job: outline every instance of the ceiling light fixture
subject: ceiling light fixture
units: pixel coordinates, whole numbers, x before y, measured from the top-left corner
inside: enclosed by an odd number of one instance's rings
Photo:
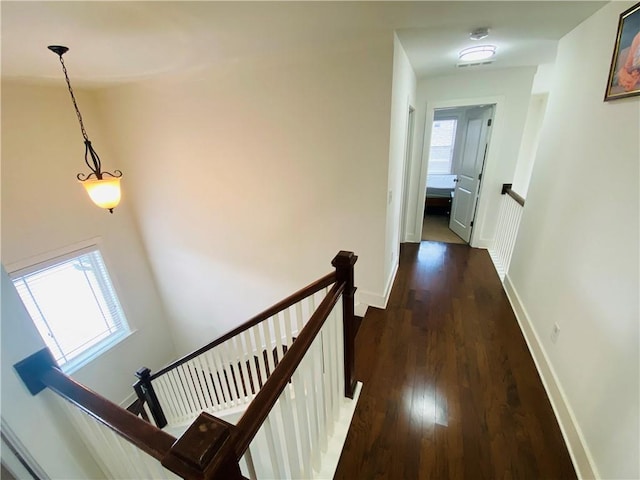
[[[482,27],[474,30],[470,33],[470,39],[475,41],[483,39],[489,36],[489,28],[487,27]]]
[[[481,60],[485,60],[494,56],[496,52],[496,45],[481,45],[478,46],[466,48],[459,52],[459,60],[464,62],[468,62]]]
[[[82,184],[93,202],[98,206],[108,210],[112,214],[114,209],[119,203],[121,198],[120,179],[123,173],[119,170],[116,170],[112,173],[101,170],[101,162],[88,137],[84,126],[82,117],[77,104],[74,93],[71,86],[63,58],[63,55],[69,50],[68,47],[54,45],[47,48],[58,55],[72,101],[80,126],[85,146],[85,162],[91,171],[88,175],[81,173],[77,173],[77,178]],[[109,178],[103,178],[106,174]]]

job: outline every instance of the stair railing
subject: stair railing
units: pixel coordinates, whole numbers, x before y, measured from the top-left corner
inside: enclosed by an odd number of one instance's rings
[[[193,388],[196,379],[210,387],[218,377],[219,396],[230,387],[235,374],[234,391],[245,394],[244,399],[229,395],[229,399],[245,401],[246,410],[235,426],[203,410],[178,439],[136,415],[118,406],[71,379],[56,367],[51,353],[45,349],[16,364],[16,369],[33,395],[47,387],[64,399],[74,422],[84,434],[95,458],[111,478],[167,478],[210,479],[279,478],[297,478],[319,468],[319,452],[326,450],[327,439],[338,417],[341,398],[353,398],[356,386],[353,371],[355,330],[353,313],[354,297],[353,268],[357,258],[352,252],[339,252],[332,263],[336,270],[208,345],[152,375],[142,372],[135,388],[140,400],[135,408],[137,414],[142,407],[151,413],[156,424],[163,424],[161,400],[166,391],[156,396],[153,381],[183,366],[181,384]],[[258,353],[267,351],[267,355],[245,364],[248,356],[228,358],[230,364],[223,363],[208,382],[201,372],[183,368],[189,362],[234,338],[242,335],[256,343],[250,343]],[[278,345],[279,336],[275,333],[271,338],[279,348],[273,357],[258,341],[260,332],[271,331],[271,327],[252,330],[266,320],[281,314],[283,318],[300,309],[299,302],[325,289],[332,285],[315,311],[307,311],[309,318],[295,316],[296,336],[286,330],[288,346]],[[267,451],[256,463],[254,459],[257,450]],[[184,373],[190,372],[191,384]],[[201,358],[199,366],[205,368]]]
[[[145,366],[136,372],[138,382],[133,386],[139,399],[147,404],[156,425],[162,428],[167,425],[171,427],[189,424],[202,412],[214,413],[234,409],[241,411],[251,402],[316,309],[316,305],[327,292],[328,286],[336,282],[336,272],[332,272],[297,292],[219,338],[152,374]]]
[[[525,203],[524,198],[512,190],[512,184],[503,184],[501,193],[502,197],[498,217],[498,221],[496,229],[496,234],[492,243],[488,250],[497,272],[502,281],[508,271],[515,244]]]

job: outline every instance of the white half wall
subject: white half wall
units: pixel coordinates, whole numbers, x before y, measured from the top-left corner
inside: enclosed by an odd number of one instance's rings
[[[258,61],[236,63],[103,91],[100,98],[110,137],[115,140],[117,156],[127,170],[128,191],[156,278],[171,319],[179,351],[183,354],[222,334],[289,294],[332,270],[330,262],[339,250],[352,250],[359,256],[355,278],[358,292],[383,297],[385,285],[385,252],[393,46],[393,32],[387,31],[363,45],[344,46],[340,49],[273,55]]]
[[[632,4],[628,2],[611,2],[561,40],[538,150],[519,233],[508,274],[509,288],[517,296],[534,342],[532,350],[537,359],[551,398],[580,476],[584,478],[639,479],[640,423],[639,233],[640,223],[640,102],[638,97],[603,103],[619,14]],[[550,338],[555,323],[561,328],[555,344]]]
[[[481,185],[481,195],[475,219],[471,245],[487,248],[493,240],[497,221],[501,187],[503,183],[511,183],[513,178],[528,108],[535,67],[521,67],[500,70],[482,71],[466,71],[454,75],[435,77],[426,77],[418,79],[417,91],[416,130],[406,217],[408,241],[420,242],[426,185],[427,164],[434,109],[483,104],[496,104],[492,135]]]

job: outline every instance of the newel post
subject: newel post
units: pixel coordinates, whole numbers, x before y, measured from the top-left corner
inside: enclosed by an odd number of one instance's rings
[[[343,304],[344,360],[345,396],[349,398],[353,399],[355,391],[356,382],[355,373],[355,339],[356,329],[354,311],[354,299],[356,288],[354,285],[354,266],[358,257],[352,252],[344,251],[340,251],[331,263],[336,268],[337,282],[345,282],[345,287],[342,297]]]
[[[135,376],[139,379],[133,386],[134,389],[138,397],[142,402],[146,402],[153,417],[155,423],[158,428],[162,428],[167,425],[167,421],[165,417],[159,401],[152,385],[150,376],[151,376],[150,368],[144,367],[135,372]]]
[[[231,436],[234,426],[203,411],[174,444],[169,452],[162,461],[162,465],[186,479],[201,480],[217,479],[226,480],[244,480],[233,449],[233,442]]]

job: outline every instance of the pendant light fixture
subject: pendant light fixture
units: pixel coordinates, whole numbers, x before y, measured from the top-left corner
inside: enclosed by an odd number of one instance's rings
[[[94,149],[89,139],[84,126],[82,117],[77,104],[74,93],[71,86],[64,61],[63,56],[69,49],[64,46],[49,46],[48,49],[58,55],[72,101],[80,126],[85,146],[85,162],[91,171],[88,175],[81,173],[77,173],[77,178],[83,185],[92,201],[98,206],[108,210],[112,214],[114,209],[119,203],[121,198],[120,179],[123,173],[119,170],[114,170],[114,173],[102,171],[100,158]]]

